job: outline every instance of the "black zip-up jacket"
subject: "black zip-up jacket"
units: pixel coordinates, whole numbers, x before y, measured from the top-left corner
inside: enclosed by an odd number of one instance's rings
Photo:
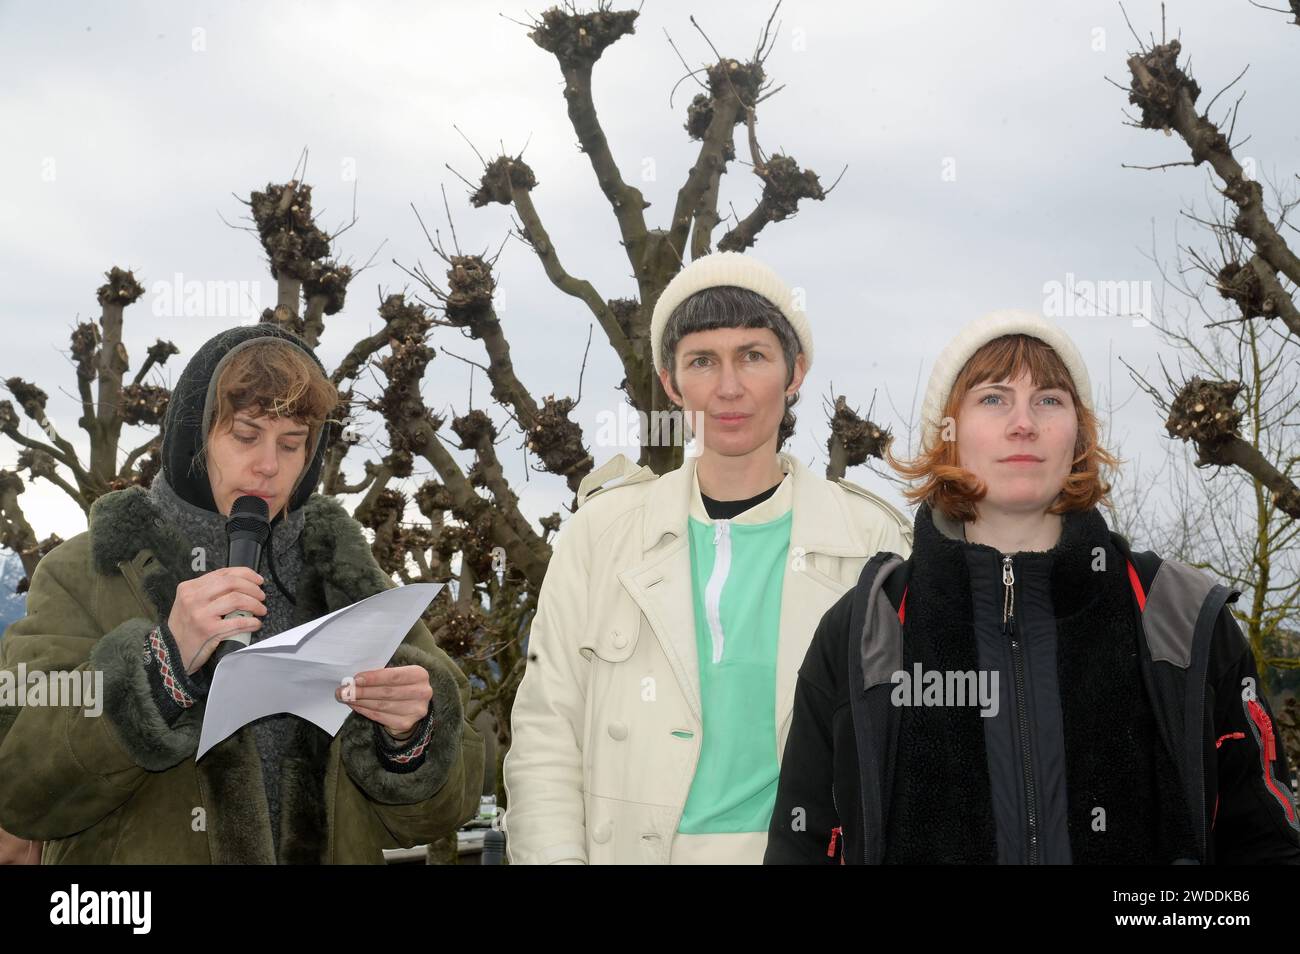
[[[1149,553],[1133,554],[1122,536],[1110,533],[1112,547],[1133,570],[1133,608],[1144,636],[1138,653],[1145,693],[1177,765],[1182,797],[1195,828],[1186,863],[1300,863],[1300,827],[1286,759],[1265,700],[1249,698],[1242,685],[1259,685],[1253,655],[1226,605],[1238,596],[1192,569]],[[902,631],[899,614],[920,599],[951,598],[933,591],[908,591],[913,561],[881,553],[864,568],[860,582],[823,616],[801,669],[764,863],[881,863],[887,855],[886,837],[892,804],[906,788],[895,783],[899,713],[889,696],[895,687],[888,676],[900,668]],[[972,603],[973,633],[980,669],[1000,673],[997,713],[982,720],[998,863],[1072,863],[1067,812],[1067,756],[1062,729],[1056,617],[1050,576],[1051,558],[1047,553],[998,554],[990,548],[963,544],[970,589],[953,588]],[[964,540],[960,526],[940,515],[932,522],[948,539]],[[918,512],[918,541],[930,508]]]

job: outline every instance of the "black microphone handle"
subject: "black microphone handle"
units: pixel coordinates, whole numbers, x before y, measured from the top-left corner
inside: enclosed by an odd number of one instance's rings
[[[245,647],[246,644],[240,642],[241,636],[235,635],[221,640],[204,667],[210,667],[214,675],[216,666],[228,655]]]
[[[255,539],[239,534],[230,536],[228,559],[227,563],[229,567],[242,566],[255,571],[260,562],[261,544]],[[210,658],[211,663],[214,667],[227,655],[251,644],[251,631],[244,631],[227,637],[220,642]],[[222,616],[225,620],[255,616],[251,611],[238,609]]]
[[[254,537],[238,532],[229,538],[227,567],[245,567],[257,572],[262,546]]]

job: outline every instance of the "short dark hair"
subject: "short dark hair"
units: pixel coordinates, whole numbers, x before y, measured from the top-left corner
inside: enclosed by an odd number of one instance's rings
[[[769,329],[776,335],[786,363],[786,388],[793,379],[796,359],[802,350],[797,334],[789,321],[771,301],[751,290],[735,286],[715,286],[696,292],[681,302],[668,317],[660,345],[660,364],[668,370],[674,390],[679,390],[675,375],[675,351],[681,340],[691,333],[731,328]],[[794,431],[796,419],[791,410],[800,397],[797,393],[786,398],[786,406],[778,433],[777,450],[781,448]]]

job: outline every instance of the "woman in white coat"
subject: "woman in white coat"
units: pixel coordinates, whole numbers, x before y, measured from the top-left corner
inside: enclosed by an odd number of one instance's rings
[[[505,761],[507,852],[512,863],[762,863],[798,671],[817,621],[856,581],[863,565],[877,551],[911,552],[911,523],[886,501],[851,483],[822,478],[779,449],[794,427],[790,410],[813,358],[810,325],[787,285],[769,268],[738,253],[716,253],[695,261],[676,276],[657,302],[651,329],[653,355],[664,389],[692,424],[694,442],[682,467],[661,477],[618,457],[586,478],[579,490],[579,508],[558,534],[529,639],[529,662],[512,711],[512,747]]]

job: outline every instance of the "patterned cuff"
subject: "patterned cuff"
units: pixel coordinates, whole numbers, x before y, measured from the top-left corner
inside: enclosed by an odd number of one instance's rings
[[[205,697],[210,686],[210,680],[200,671],[192,675],[186,673],[182,664],[180,650],[165,622],[155,626],[147,635],[144,645],[144,662],[155,700],[166,722],[172,726],[183,712]]]
[[[391,737],[379,723],[374,724],[377,746],[384,767],[387,771],[399,773],[414,772],[424,762],[424,754],[429,744],[435,726],[431,706],[429,711],[421,722],[417,724],[411,737],[403,740],[397,740]]]

